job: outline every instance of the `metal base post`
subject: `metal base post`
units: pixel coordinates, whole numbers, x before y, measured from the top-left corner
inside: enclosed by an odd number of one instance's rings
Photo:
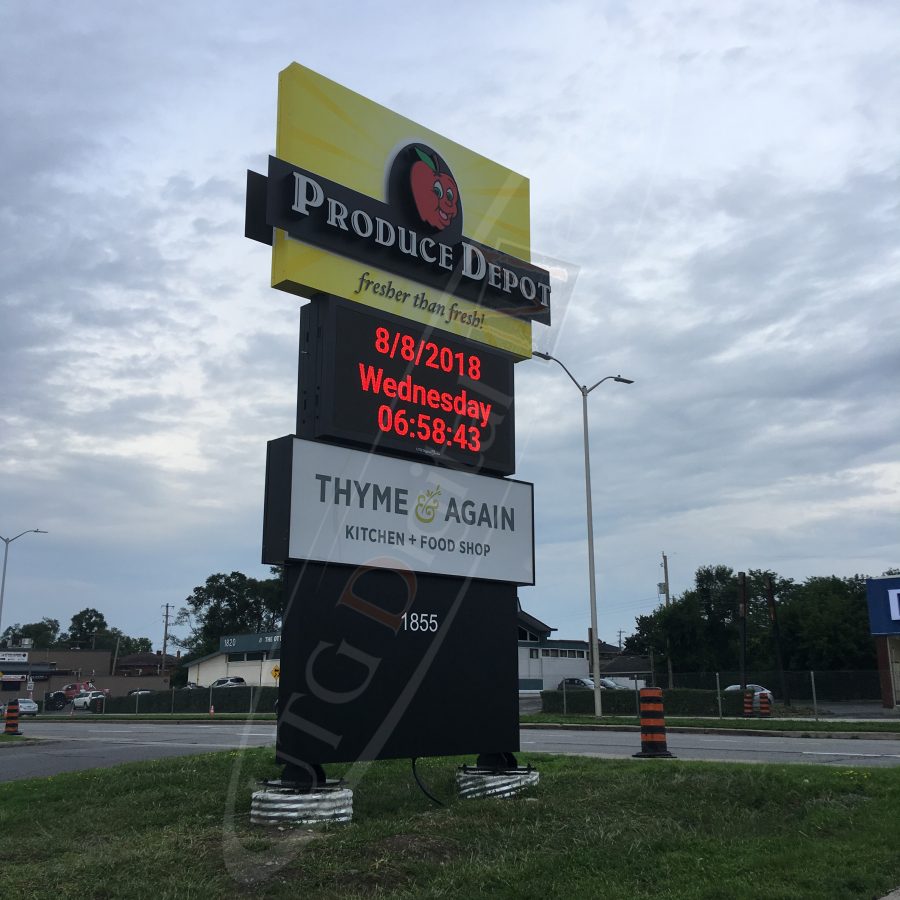
[[[312,791],[302,791],[279,780],[261,782],[265,789],[252,793],[250,820],[252,824],[269,825],[311,825],[327,823],[349,823],[352,818],[352,808],[353,792],[340,781],[325,781]]]
[[[539,772],[530,766],[524,767],[515,766],[505,769],[464,766],[457,770],[456,780],[459,796],[463,799],[472,799],[484,797],[504,798],[511,797],[528,787],[539,784]]]

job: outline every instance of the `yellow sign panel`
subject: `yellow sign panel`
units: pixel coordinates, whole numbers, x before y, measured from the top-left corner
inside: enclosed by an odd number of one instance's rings
[[[530,261],[529,183],[526,178],[375,103],[294,62],[279,75],[276,157],[329,181],[379,201],[387,199],[389,170],[398,153],[411,146],[433,148],[434,158],[416,152],[430,168],[427,188],[440,195],[443,203],[433,202],[461,220],[467,239],[524,261]],[[275,229],[272,260],[272,286],[307,297],[324,291],[526,357],[531,355],[531,323],[526,319],[471,301],[412,278],[289,237],[283,230]],[[315,194],[319,185],[308,185],[295,203],[322,202]],[[445,161],[452,178],[439,171]],[[499,285],[502,271],[497,267],[496,276]]]
[[[280,667],[276,664],[271,670],[271,675],[274,679],[278,680],[280,676]]]

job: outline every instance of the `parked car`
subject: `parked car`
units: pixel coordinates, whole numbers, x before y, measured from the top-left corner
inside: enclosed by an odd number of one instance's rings
[[[44,711],[56,711],[64,709],[69,700],[61,689],[60,691],[46,692],[44,696]]]
[[[774,703],[774,696],[771,691],[761,685],[748,683],[745,689],[754,691],[753,698],[753,709],[758,710],[760,706],[760,697],[767,694],[770,705]],[[741,685],[737,684],[726,686],[725,691],[742,691]]]
[[[591,678],[573,677],[562,679],[559,684],[557,690],[569,690],[588,689],[593,690],[595,685]]]
[[[194,682],[188,682],[183,686],[182,686],[181,690],[206,690],[208,689],[204,686]]]
[[[18,698],[19,716],[29,715],[35,717],[38,711],[38,704],[34,701],[28,698]],[[10,701],[0,701],[0,716],[5,716],[7,706]]]
[[[230,676],[217,679],[211,685],[212,688],[228,687],[246,687],[246,682],[242,677],[236,676]]]
[[[72,700],[81,693],[97,689],[91,680],[65,684],[61,689],[67,700]]]
[[[104,700],[106,695],[103,691],[96,690],[92,691],[84,691],[74,698],[73,703],[73,708],[86,710],[90,708],[90,704],[92,700]]]
[[[133,689],[128,691],[126,696],[147,695],[155,693],[153,690],[147,689]]]
[[[591,677],[575,677],[563,679],[558,686],[557,690],[589,689],[593,691],[595,683]],[[609,678],[601,677],[598,682],[601,690],[630,690],[627,686],[621,685]]]

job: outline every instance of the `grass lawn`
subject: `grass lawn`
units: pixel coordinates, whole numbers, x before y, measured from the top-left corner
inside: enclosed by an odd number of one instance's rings
[[[608,760],[520,754],[541,770],[541,784],[515,799],[462,801],[455,798],[455,759],[420,759],[419,774],[445,807],[434,806],[416,787],[408,761],[384,761],[349,771],[354,790],[354,824],[315,831],[250,827],[248,820],[250,796],[257,778],[277,776],[271,748],[175,759],[0,785],[0,826],[4,860],[2,896],[37,898],[268,898],[433,897],[456,898],[691,898],[792,898],[872,898],[900,885],[897,816],[900,805],[900,769],[705,764],[668,760]],[[348,767],[328,767],[333,777]]]

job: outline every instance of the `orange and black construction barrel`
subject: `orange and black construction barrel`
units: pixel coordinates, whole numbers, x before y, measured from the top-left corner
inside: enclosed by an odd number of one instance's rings
[[[743,713],[744,717],[753,717],[754,713],[754,690],[745,690],[743,697]]]
[[[772,713],[771,706],[771,699],[769,694],[763,691],[759,696],[759,715],[762,717],[771,717]]]
[[[662,697],[662,688],[642,688],[639,693],[640,699],[641,752],[632,755],[636,757],[643,758],[663,757],[674,758],[673,754],[667,749],[665,724]]]
[[[5,720],[4,735],[21,735],[18,727],[19,709],[18,699],[12,699],[6,704],[5,715]]]

